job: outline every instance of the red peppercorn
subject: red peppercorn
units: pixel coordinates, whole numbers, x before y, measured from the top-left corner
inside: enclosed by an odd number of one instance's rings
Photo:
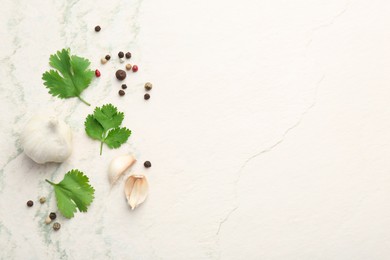
[[[132,67],[132,71],[135,72],[139,71],[138,70],[138,66],[137,65],[133,65]]]
[[[96,77],[100,77],[101,75],[100,71],[96,69],[95,71],[95,75]]]

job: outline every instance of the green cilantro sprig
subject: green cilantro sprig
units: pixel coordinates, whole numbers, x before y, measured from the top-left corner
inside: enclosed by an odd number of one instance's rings
[[[78,208],[80,212],[86,212],[88,207],[92,202],[94,198],[94,189],[89,183],[89,178],[80,171],[75,169],[66,173],[62,181],[56,184],[46,179],[46,181],[54,187],[55,194],[57,203],[57,207],[64,217],[69,218],[73,217]]]
[[[70,56],[70,49],[63,49],[50,56],[49,64],[56,70],[50,70],[45,72],[42,77],[45,86],[49,89],[49,93],[60,98],[67,98],[76,97],[89,106],[91,105],[81,97],[81,92],[89,86],[94,76],[94,72],[88,68],[90,64],[90,60],[74,55]]]
[[[109,148],[119,148],[122,144],[126,142],[131,134],[131,131],[125,127],[120,127],[124,118],[124,112],[118,112],[117,108],[111,104],[107,104],[100,107],[96,107],[93,114],[89,114],[86,119],[84,124],[87,135],[93,139],[101,141],[100,150],[100,156],[102,153],[103,143],[106,143]]]

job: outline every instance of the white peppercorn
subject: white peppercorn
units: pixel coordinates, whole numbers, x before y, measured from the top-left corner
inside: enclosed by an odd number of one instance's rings
[[[152,89],[152,83],[148,82],[146,82],[145,84],[145,88],[148,92],[149,91]]]
[[[58,231],[61,227],[60,223],[56,222],[53,224],[53,229],[56,231]]]

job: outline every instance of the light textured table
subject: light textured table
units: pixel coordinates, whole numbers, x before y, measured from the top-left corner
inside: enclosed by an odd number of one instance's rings
[[[205,0],[189,1],[172,0],[164,1],[52,1],[2,0],[0,24],[0,132],[0,259],[318,259],[390,259],[390,253],[390,1],[386,0],[214,1]],[[74,152],[64,164],[37,165],[23,154],[19,139],[20,132],[31,116],[45,110],[52,111],[65,120],[73,130]],[[91,59],[93,69],[99,68],[102,74],[82,95],[93,105],[88,107],[76,99],[62,100],[50,96],[42,84],[41,75],[48,67],[49,54],[68,46],[73,53]],[[78,213],[70,220],[59,217],[62,228],[57,233],[43,223],[46,213],[56,209],[53,190],[43,179],[60,181],[64,173],[73,168],[85,171],[96,190],[96,198],[87,213]],[[112,103],[125,113],[124,125],[134,131],[129,142],[117,150],[105,149],[99,157],[99,143],[86,137],[83,125],[86,115],[105,103]],[[139,159],[132,172],[146,174],[151,185],[148,201],[132,212],[124,199],[123,183],[110,190],[107,178],[107,168],[112,157],[130,152]],[[139,65],[139,72],[128,75],[126,96],[118,97],[119,85],[113,73],[121,66],[116,56],[119,50],[133,52],[131,63]],[[145,103],[143,85],[147,80],[154,84],[150,99]],[[113,59],[102,67],[99,59],[109,52]],[[37,203],[38,196],[48,196],[48,202],[42,206]],[[141,164],[148,159],[154,165],[146,171]],[[36,202],[32,209],[25,206],[29,198]],[[93,32],[96,25],[103,27],[100,33]]]

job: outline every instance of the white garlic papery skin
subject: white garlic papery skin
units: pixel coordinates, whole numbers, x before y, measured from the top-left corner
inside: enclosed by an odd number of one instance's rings
[[[70,127],[64,122],[53,116],[47,115],[36,115],[28,122],[21,134],[21,144],[26,155],[36,162],[42,164],[48,162],[64,162],[70,155],[72,151],[72,133]]]
[[[145,176],[141,175],[132,175],[130,176],[129,176],[125,184],[125,192],[126,198],[132,210],[133,210],[142,203],[144,202],[148,194],[148,190],[149,188],[147,180]]]
[[[131,155],[122,155],[117,157],[112,160],[109,166],[109,180],[111,184],[112,185],[116,183],[120,177],[124,174],[126,170],[132,166],[136,161],[134,157]]]

